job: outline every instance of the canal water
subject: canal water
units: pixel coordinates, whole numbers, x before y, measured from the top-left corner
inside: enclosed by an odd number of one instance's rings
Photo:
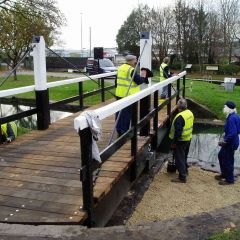
[[[199,166],[204,169],[215,172],[219,172],[218,153],[220,149],[219,145],[218,147],[218,142],[224,137],[220,134],[204,133],[205,134],[198,133],[200,134],[194,134],[191,143],[189,152],[188,159],[189,164]],[[238,148],[235,152],[235,173],[236,175],[240,175],[240,148]]]
[[[0,117],[10,116],[10,115],[31,109],[31,107],[27,106],[16,105],[0,104]],[[30,130],[33,129],[37,129],[37,118],[36,114],[16,121],[16,122],[19,128],[25,128]],[[50,113],[51,123],[56,122],[56,121],[69,116],[73,114],[72,113],[59,111],[50,111]]]

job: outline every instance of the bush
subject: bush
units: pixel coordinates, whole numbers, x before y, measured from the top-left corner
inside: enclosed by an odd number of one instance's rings
[[[237,75],[240,71],[240,66],[229,64],[227,65],[219,65],[219,69],[218,74],[229,75]]]
[[[176,70],[181,70],[182,68],[182,63],[178,61],[175,61],[170,67],[171,69]]]

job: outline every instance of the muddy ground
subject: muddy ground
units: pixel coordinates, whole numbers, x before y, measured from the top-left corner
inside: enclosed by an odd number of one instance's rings
[[[132,188],[127,197],[122,202],[110,221],[109,221],[108,226],[119,225],[127,225],[127,226],[152,222],[180,217],[189,216],[200,213],[209,211],[231,205],[240,201],[240,181],[238,180],[234,185],[222,186],[214,179],[215,173],[203,170],[199,167],[193,166],[189,168],[189,176],[186,184],[178,183],[172,183],[171,179],[178,176],[174,174],[167,173],[166,167],[166,163],[161,166],[161,161],[159,161],[150,175],[144,174]]]

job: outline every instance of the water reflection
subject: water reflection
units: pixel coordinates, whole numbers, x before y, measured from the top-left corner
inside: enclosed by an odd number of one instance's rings
[[[194,134],[191,142],[190,149],[188,157],[188,162],[195,165],[195,164],[203,168],[203,169],[210,170],[215,172],[219,172],[218,153],[220,149],[219,145],[218,147],[218,142],[222,136],[219,134],[196,134],[195,136]],[[238,148],[238,149],[235,153],[235,174],[240,175],[240,148]]]
[[[4,117],[7,116],[24,111],[29,110],[32,108],[27,106],[16,105],[0,104],[0,117]],[[18,126],[21,127],[31,129],[37,129],[37,118],[36,114],[16,121]],[[56,122],[56,121],[69,116],[73,114],[72,113],[57,111],[51,111],[50,113],[51,123]]]

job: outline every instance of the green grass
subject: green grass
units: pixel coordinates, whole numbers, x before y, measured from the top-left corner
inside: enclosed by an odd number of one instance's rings
[[[227,100],[230,100],[235,102],[238,109],[240,106],[240,86],[235,86],[234,91],[232,92],[225,91],[224,87],[217,84],[210,83],[191,80],[187,80],[186,83],[186,96],[193,99],[199,103],[206,106],[213,112],[218,116],[218,118],[222,119],[226,118],[222,112],[224,104]]]
[[[240,227],[239,229],[231,230],[230,232],[224,233],[219,233],[210,237],[210,238],[207,239],[210,240],[239,240],[240,238]]]
[[[75,84],[69,84],[52,88],[49,89],[49,99],[55,101],[60,100],[74,96],[78,95],[78,83],[73,83]],[[32,85],[34,85],[34,76],[24,75],[19,75],[18,80],[14,81],[12,77],[7,80],[0,88],[0,90],[10,89]],[[98,86],[96,82],[90,81],[87,81],[83,82],[83,91],[86,92],[93,91],[94,89],[97,90]],[[100,101],[100,94],[85,98],[84,100],[84,104],[86,105],[90,105],[95,104]],[[35,99],[35,93],[34,91],[26,93],[16,95],[16,97]],[[47,80],[48,82],[52,82],[67,79],[63,77],[48,77]],[[105,98],[107,99],[112,98],[112,95],[108,92],[106,92],[106,94]],[[111,85],[110,83],[106,82],[105,81],[105,86],[107,86]],[[4,80],[0,77],[0,81]]]

